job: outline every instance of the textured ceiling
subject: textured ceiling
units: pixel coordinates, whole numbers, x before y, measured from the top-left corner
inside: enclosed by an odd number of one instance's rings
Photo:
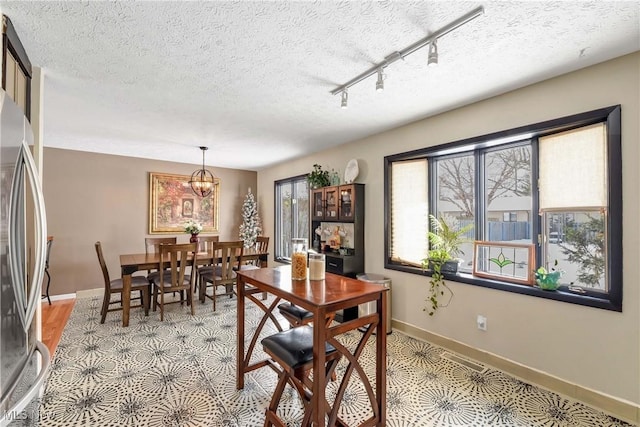
[[[201,161],[200,145],[209,146],[206,165],[254,170],[353,140],[564,73],[640,50],[640,2],[570,1],[549,2],[467,1],[297,2],[284,1],[148,2],[70,2],[2,1],[0,11],[10,17],[33,64],[45,70],[44,133],[45,146],[191,163]],[[349,89],[349,109],[341,110],[339,97],[329,92],[392,54],[435,32],[481,5],[486,13],[438,40],[439,66],[426,68],[427,47],[387,67],[384,93],[376,93],[374,76]]]

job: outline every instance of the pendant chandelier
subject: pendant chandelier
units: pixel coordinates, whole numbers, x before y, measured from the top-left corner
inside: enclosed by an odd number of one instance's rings
[[[205,169],[205,151],[209,148],[207,147],[201,146],[202,154],[203,159],[202,162],[202,169],[196,170],[191,176],[189,183],[193,191],[197,196],[201,197],[205,197],[209,196],[212,192],[214,187],[214,177],[212,173]]]

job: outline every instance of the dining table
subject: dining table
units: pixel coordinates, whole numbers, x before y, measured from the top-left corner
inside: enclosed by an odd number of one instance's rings
[[[167,260],[160,266],[160,253],[135,253],[133,254],[124,254],[120,255],[120,262],[123,286],[122,297],[122,307],[123,311],[122,320],[124,328],[129,325],[131,292],[131,277],[133,273],[143,270],[160,269],[169,267],[169,260]],[[260,267],[267,267],[268,252],[260,251],[253,248],[243,249],[242,262],[256,260],[260,260]],[[210,251],[208,252],[198,252],[196,255],[196,265],[211,265],[220,262],[220,255]]]
[[[291,266],[240,271],[237,276],[237,360],[236,389],[244,389],[246,373],[269,365],[268,361],[252,355],[267,322],[271,322],[279,332],[283,330],[273,311],[283,299],[313,313],[313,356],[312,409],[313,415],[312,426],[316,427],[349,425],[339,418],[339,407],[354,371],[366,390],[371,408],[370,416],[358,426],[386,426],[386,368],[387,312],[388,288],[382,285],[363,281],[327,272],[324,280],[293,280],[291,276]],[[342,378],[332,405],[326,402],[326,374],[325,369],[326,353],[317,349],[324,349],[327,342],[334,346],[349,363]],[[328,317],[337,311],[370,302],[376,302],[376,312],[341,323],[325,321]],[[363,367],[360,358],[367,343],[375,332],[375,388]],[[248,329],[245,324],[247,301],[258,306],[264,314],[257,326],[251,325],[255,330],[245,350],[245,333]],[[355,348],[349,349],[339,341],[338,336],[359,329],[363,333]],[[257,299],[256,294],[266,292],[275,297],[266,301]]]

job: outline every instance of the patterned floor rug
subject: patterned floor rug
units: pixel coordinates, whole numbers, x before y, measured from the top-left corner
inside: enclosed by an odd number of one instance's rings
[[[44,394],[39,403],[40,413],[20,423],[24,425],[57,426],[170,426],[255,427],[263,425],[265,411],[276,383],[276,374],[266,367],[248,374],[245,389],[235,389],[236,327],[236,299],[220,299],[215,313],[210,304],[196,303],[196,315],[192,317],[186,306],[174,305],[167,308],[164,322],[160,322],[158,312],[145,317],[141,311],[133,311],[129,328],[122,328],[120,313],[108,313],[106,324],[99,324],[100,298],[78,300],[56,351]],[[630,425],[580,403],[520,381],[497,370],[453,357],[444,349],[394,331],[388,338],[387,427],[447,426],[578,427]],[[368,416],[367,395],[356,377],[350,384],[341,405],[340,416],[351,425],[356,425]],[[289,388],[279,410],[289,426],[297,426],[302,416],[301,403]],[[365,371],[373,368],[374,343],[370,342],[363,354]],[[247,305],[247,323],[255,326],[262,314],[255,305]],[[355,345],[361,333],[354,331],[341,338],[346,345]],[[341,362],[337,371],[339,378],[347,366]]]

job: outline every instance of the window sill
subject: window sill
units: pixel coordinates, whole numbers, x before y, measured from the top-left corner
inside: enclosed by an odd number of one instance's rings
[[[464,273],[450,274],[444,273],[445,279],[450,281],[499,290],[542,298],[596,308],[621,312],[623,307],[615,305],[609,298],[609,295],[605,294],[599,295],[594,292],[587,292],[586,294],[570,291],[566,285],[562,285],[558,290],[552,291],[543,290],[537,287],[517,284],[497,280],[478,277],[468,273]],[[410,266],[393,264],[386,264],[384,268],[430,277],[432,272],[423,270],[419,268]]]

